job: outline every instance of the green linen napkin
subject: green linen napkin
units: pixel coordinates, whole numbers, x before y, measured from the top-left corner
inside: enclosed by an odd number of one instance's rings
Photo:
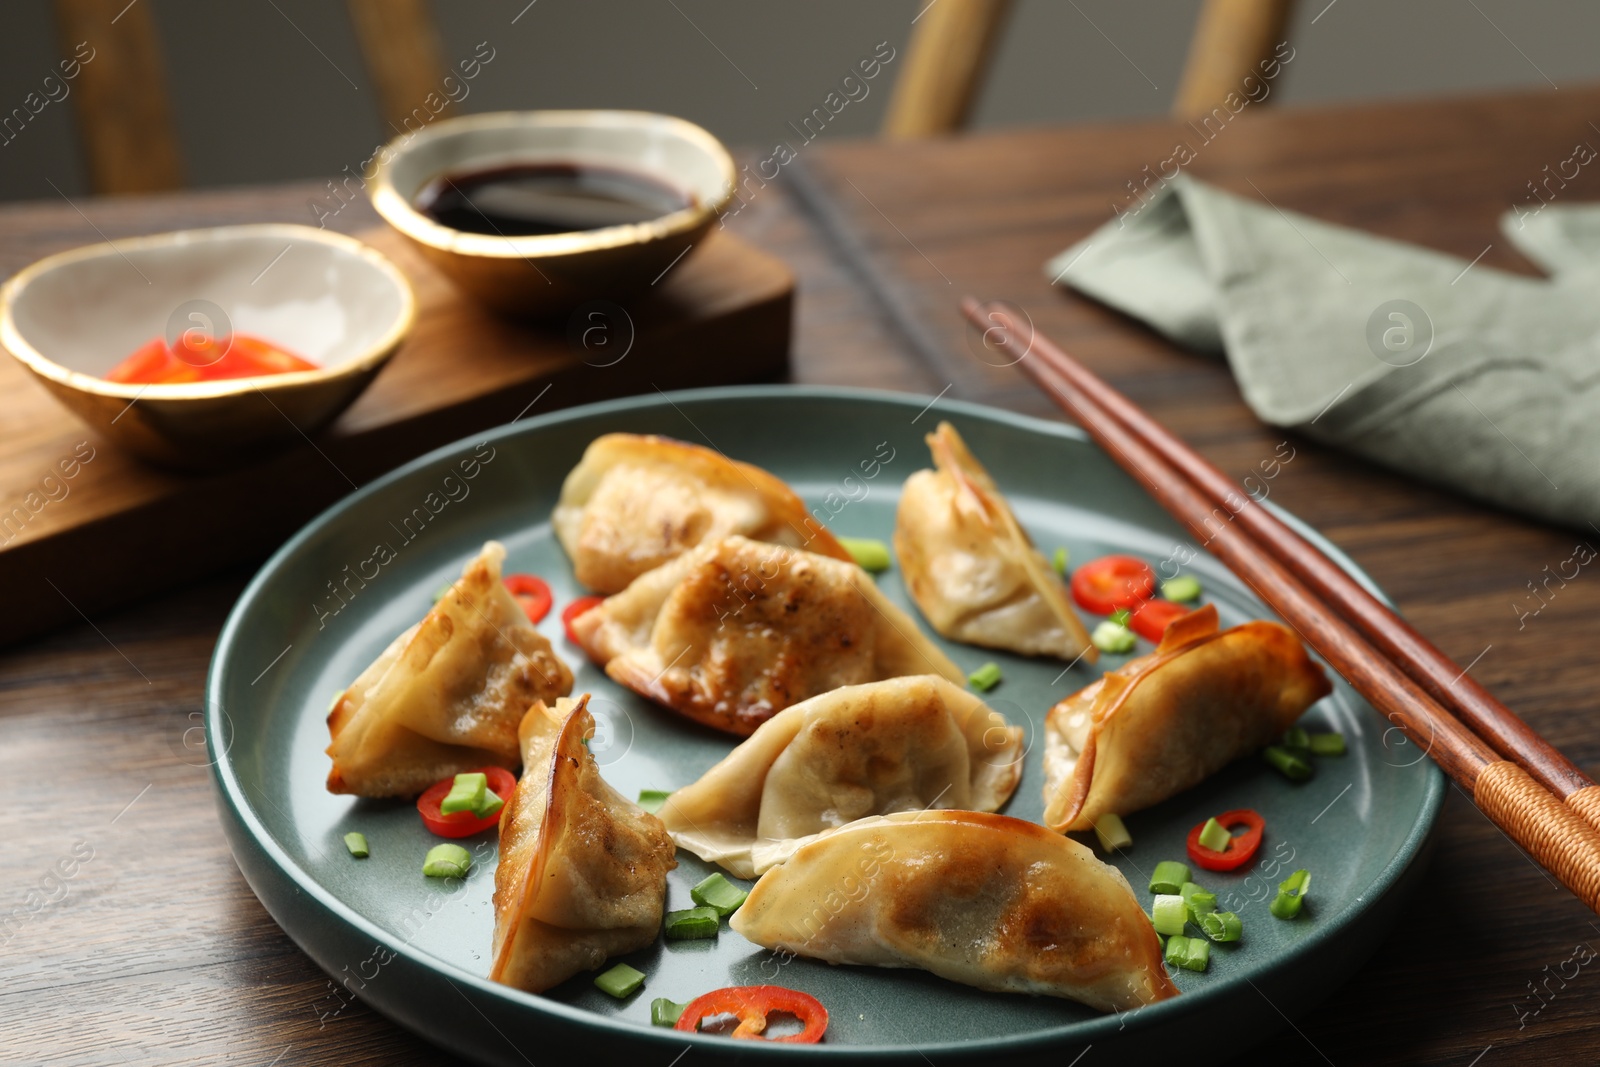
[[[1259,417],[1479,499],[1555,522],[1591,529],[1600,515],[1600,205],[1553,205],[1501,218],[1504,237],[1552,275],[1548,280],[1512,275],[1455,257],[1322,222],[1180,176],[1134,212],[1121,215],[1047,264],[1046,275],[1144,321],[1181,345],[1227,358],[1247,402]]]

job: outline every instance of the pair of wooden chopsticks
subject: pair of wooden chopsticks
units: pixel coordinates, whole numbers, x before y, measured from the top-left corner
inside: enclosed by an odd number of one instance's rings
[[[1327,660],[1348,682],[1438,764],[1494,822],[1593,910],[1600,910],[1600,787],[1448,658],[1320,552],[1143,411],[1000,304],[981,304],[969,298],[962,305],[966,317],[985,333],[985,343],[1006,352],[1124,468]]]

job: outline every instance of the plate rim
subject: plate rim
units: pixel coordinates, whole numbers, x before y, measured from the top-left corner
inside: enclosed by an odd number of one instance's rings
[[[885,389],[781,383],[706,387],[635,395],[574,406],[492,427],[440,446],[372,480],[322,510],[270,555],[241,593],[219,632],[207,672],[205,688],[205,733],[212,780],[228,812],[267,861],[327,915],[421,968],[505,1003],[508,1008],[549,1014],[561,1023],[590,1029],[597,1035],[676,1048],[684,1045],[728,1052],[726,1039],[638,1025],[497,983],[397,940],[324,888],[279,845],[246,796],[232,765],[233,739],[221,699],[229,659],[248,616],[278,570],[333,521],[394,484],[463,450],[595,417],[683,402],[790,399],[882,403],[909,409],[921,405],[924,414],[938,404],[944,412],[1098,447],[1080,427],[985,404]],[[1211,998],[1190,994],[1137,1009],[1018,1035],[895,1045],[764,1045],[738,1050],[745,1055],[833,1057],[888,1061],[908,1054],[966,1056],[976,1053],[1021,1054],[1081,1040],[1091,1043],[1128,1025],[1123,1016],[1152,1012],[1152,1020],[1139,1028],[1179,1023],[1195,1000],[1203,1007]],[[1420,816],[1369,887],[1298,943],[1297,956],[1323,950],[1351,924],[1386,900],[1410,867],[1425,855],[1446,795],[1445,774],[1429,762]],[[1387,596],[1353,560],[1318,531],[1270,500],[1260,502],[1386,604],[1393,607]],[[275,923],[300,947],[295,936],[273,917]],[[1268,965],[1275,969],[1293,961],[1280,960]],[[218,753],[217,737],[229,739]],[[230,834],[230,854],[237,848]]]

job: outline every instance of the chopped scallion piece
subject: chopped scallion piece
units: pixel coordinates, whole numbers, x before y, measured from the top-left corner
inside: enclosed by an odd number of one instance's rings
[[[429,877],[465,877],[471,867],[472,862],[470,853],[464,848],[458,845],[446,843],[437,845],[430,849],[426,855],[423,867],[423,874]]]
[[[1285,733],[1281,745],[1293,754],[1303,759],[1310,751],[1310,735],[1306,730],[1300,727],[1292,727]]]
[[[479,818],[485,818],[498,812],[504,805],[504,801],[491,789],[486,789],[485,795],[478,807],[473,809],[474,815]]]
[[[1095,820],[1093,828],[1102,850],[1108,852],[1129,847],[1133,843],[1130,835],[1122,819],[1116,813],[1105,813]]]
[[[1176,861],[1159,861],[1149,882],[1149,891],[1158,894],[1178,894],[1189,878],[1190,870],[1186,864]]]
[[[355,858],[367,858],[370,854],[367,840],[361,832],[349,832],[344,835],[344,842],[350,854]]]
[[[1209,939],[1218,942],[1230,942],[1239,940],[1242,933],[1242,923],[1237,914],[1230,912],[1214,912],[1201,915],[1198,924]]]
[[[1283,747],[1277,746],[1270,746],[1263,751],[1264,759],[1292,781],[1304,781],[1312,776],[1313,768],[1308,760]]]
[[[481,772],[455,774],[451,789],[447,795],[440,803],[440,813],[446,815],[461,811],[477,812],[484,803],[484,798],[487,791],[487,775]]]
[[[1279,884],[1279,892],[1268,908],[1274,916],[1281,919],[1293,919],[1299,914],[1305,897],[1309,893],[1310,875],[1308,870],[1300,868]]]
[[[891,557],[889,547],[882,540],[839,537],[839,541],[860,567],[870,573],[880,573],[888,570],[891,565]]]
[[[655,998],[651,1004],[651,1025],[670,1028],[674,1027],[681,1015],[687,1004],[674,1002],[666,998]]]
[[[594,978],[594,984],[598,989],[619,1000],[628,997],[642,987],[646,977],[644,973],[626,964],[618,964]]]
[[[1054,553],[1052,562],[1053,568],[1058,575],[1065,576],[1067,572],[1070,557],[1068,549],[1064,547],[1058,547]]]
[[[1108,619],[1098,624],[1091,636],[1092,643],[1100,650],[1114,654],[1122,654],[1133,650],[1138,642],[1134,633],[1126,627]]]
[[[1152,920],[1157,933],[1169,935],[1182,935],[1187,918],[1187,910],[1182,897],[1176,894],[1162,894],[1156,896],[1152,907]]]
[[[1201,583],[1192,576],[1183,575],[1162,582],[1160,588],[1161,594],[1164,599],[1176,602],[1190,602],[1198,599],[1202,591]]]
[[[1337,732],[1321,732],[1309,734],[1309,746],[1312,753],[1319,756],[1342,756],[1346,754],[1346,744],[1344,736]]]
[[[665,937],[669,940],[689,940],[715,938],[719,932],[720,918],[717,908],[709,906],[698,906],[693,908],[669,912],[665,916]]]
[[[1183,956],[1178,962],[1178,966],[1191,971],[1202,972],[1207,969],[1209,958],[1209,943],[1202,938],[1186,938],[1183,947]]]
[[[727,917],[739,908],[748,897],[748,893],[731,883],[720,873],[714,873],[691,889],[691,897],[697,905],[714,908],[720,917]]]
[[[1202,847],[1214,852],[1222,852],[1227,849],[1231,841],[1231,832],[1221,824],[1214,817],[1208,819],[1201,832],[1198,842]]]
[[[1189,938],[1180,935],[1176,935],[1168,938],[1164,947],[1164,959],[1169,966],[1178,967],[1183,966],[1183,961],[1186,957]]]
[[[1115,610],[1109,617],[1109,621],[1123,627],[1127,627],[1131,619],[1131,613],[1128,609],[1124,608]]]
[[[975,689],[981,692],[986,692],[994,688],[1003,679],[1000,667],[995,662],[987,662],[969,675],[969,684]]]
[[[670,791],[646,789],[639,792],[638,805],[644,810],[653,814],[658,813],[671,795]]]
[[[1217,903],[1217,895],[1192,882],[1185,882],[1180,889],[1180,895],[1184,899],[1189,915],[1189,921],[1199,925],[1202,916],[1215,911]]]

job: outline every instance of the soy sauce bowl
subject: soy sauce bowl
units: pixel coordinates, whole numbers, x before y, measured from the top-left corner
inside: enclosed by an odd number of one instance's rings
[[[566,313],[588,298],[623,296],[648,286],[703,239],[733,194],[737,173],[727,149],[707,131],[685,120],[647,112],[597,110],[494,112],[444,120],[394,140],[379,153],[377,170],[368,188],[377,212],[462,290],[493,310],[515,316],[550,317]],[[418,195],[439,177],[525,164],[561,164],[620,171],[659,183],[684,194],[687,206],[645,221],[572,232],[521,236],[459,230],[435,221],[416,207]]]

